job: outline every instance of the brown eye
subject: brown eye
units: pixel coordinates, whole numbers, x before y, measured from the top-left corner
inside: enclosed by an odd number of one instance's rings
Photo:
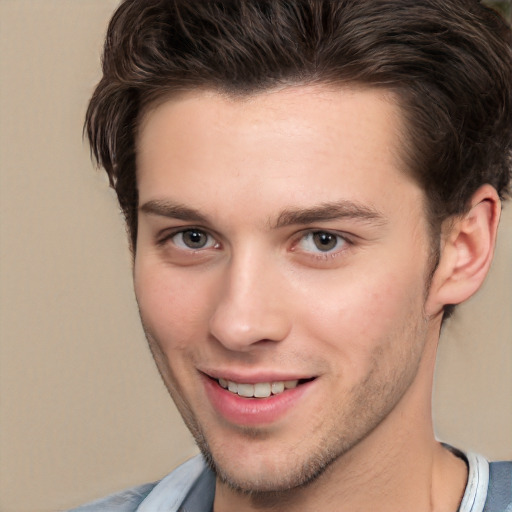
[[[333,249],[337,246],[339,237],[331,233],[327,232],[315,232],[312,236],[314,245],[321,251],[325,252]]]
[[[298,246],[302,251],[315,254],[335,252],[344,248],[347,242],[341,235],[327,231],[311,231],[313,232],[306,233],[299,242]]]
[[[175,245],[180,248],[185,249],[199,250],[215,246],[215,239],[203,231],[198,229],[188,229],[175,234],[172,238]]]

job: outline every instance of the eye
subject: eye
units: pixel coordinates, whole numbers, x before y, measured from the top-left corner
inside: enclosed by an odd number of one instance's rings
[[[198,250],[211,248],[216,246],[217,244],[216,240],[209,234],[199,229],[190,228],[176,233],[171,237],[172,242],[179,248],[186,250]]]
[[[326,253],[335,252],[335,250],[340,250],[347,242],[342,236],[328,231],[312,231],[303,236],[297,245],[300,249],[306,252],[319,253]]]

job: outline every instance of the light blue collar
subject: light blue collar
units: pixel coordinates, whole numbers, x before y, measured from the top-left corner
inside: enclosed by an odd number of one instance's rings
[[[463,454],[466,458],[469,470],[467,486],[458,512],[482,512],[486,501],[489,481],[489,463],[482,455],[469,452]]]

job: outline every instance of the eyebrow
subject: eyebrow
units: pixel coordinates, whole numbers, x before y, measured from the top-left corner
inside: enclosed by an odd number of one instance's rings
[[[297,207],[286,208],[279,215],[275,223],[270,226],[275,229],[293,225],[304,225],[346,218],[353,219],[382,226],[387,223],[383,214],[373,207],[359,204],[351,201],[343,200],[339,201],[323,203],[317,206],[307,208]],[[209,218],[197,210],[179,203],[166,200],[151,200],[139,207],[140,211],[147,214],[188,221],[209,224]]]
[[[310,208],[286,208],[278,217],[274,227],[278,228],[295,224],[304,225],[346,218],[358,220],[381,226],[386,224],[386,217],[376,209],[370,206],[362,205],[355,202],[344,200],[324,203]]]
[[[208,223],[208,218],[195,209],[181,204],[165,200],[151,200],[138,207],[140,211],[147,214],[160,216],[187,221],[192,221],[202,223]]]

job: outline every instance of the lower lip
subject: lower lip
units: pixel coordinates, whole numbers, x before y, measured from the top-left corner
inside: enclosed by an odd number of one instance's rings
[[[207,395],[215,410],[225,419],[229,422],[237,425],[246,426],[251,426],[269,424],[275,422],[286,414],[292,407],[296,406],[313,384],[315,380],[304,383],[299,385],[295,388],[286,390],[282,393],[265,398],[243,398],[221,387],[216,380],[203,375],[204,383]]]

